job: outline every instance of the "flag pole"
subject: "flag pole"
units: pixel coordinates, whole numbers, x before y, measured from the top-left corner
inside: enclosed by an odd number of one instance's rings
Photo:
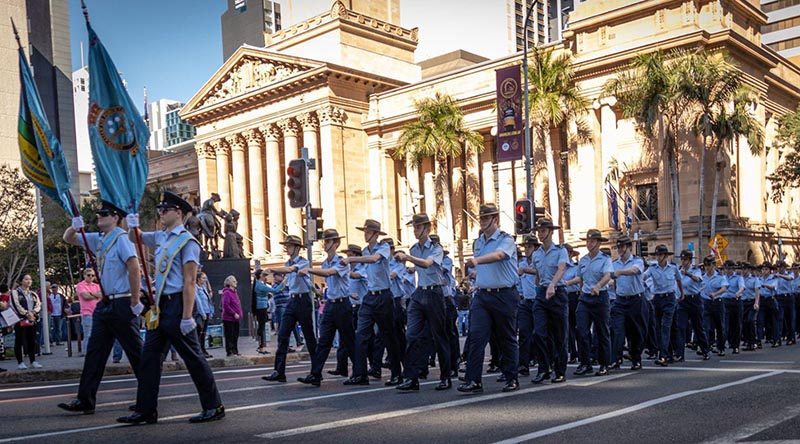
[[[47,304],[49,296],[46,289],[44,251],[43,224],[43,220],[41,208],[41,196],[38,188],[35,187],[35,197],[37,220],[38,259],[40,284],[41,310],[41,314],[43,347],[42,354],[47,355],[51,354],[50,345],[49,322],[48,309]]]
[[[106,297],[101,281],[101,276],[97,264],[96,257],[89,247],[88,240],[86,236],[85,228],[81,227],[80,232],[83,243],[82,244],[83,249],[91,267],[95,274],[100,291],[103,298]],[[68,193],[68,197],[74,218],[81,214],[76,203],[71,193]]]
[[[145,257],[143,243],[141,235],[141,230],[137,228],[133,228],[135,236],[137,251],[139,255],[142,266],[142,269],[145,280],[146,286],[146,292],[148,300],[152,308],[155,303],[151,281],[148,270],[147,266],[148,262]],[[131,293],[133,294],[133,289],[131,289]]]

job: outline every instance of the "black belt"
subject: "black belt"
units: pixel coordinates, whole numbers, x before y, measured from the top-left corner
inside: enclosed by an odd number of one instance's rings
[[[439,289],[443,286],[439,285],[432,285],[430,286],[423,286],[419,287],[420,289],[425,290],[432,290]]]
[[[163,294],[162,293],[161,298],[165,298],[167,300],[172,300],[172,298],[177,297],[182,297],[183,293],[181,292],[175,292],[177,293]]]
[[[564,285],[558,285],[554,287],[557,290],[562,289],[560,290],[565,290],[566,286]],[[538,285],[537,288],[541,288],[546,290],[549,286],[550,285]]]
[[[504,291],[505,291],[510,289],[514,287],[503,287],[499,288],[483,288],[479,289],[479,290],[491,293],[498,292],[498,293]]]
[[[129,298],[131,297],[131,293],[120,293],[118,294],[110,294],[106,296],[109,300],[114,300],[124,298]]]
[[[327,304],[328,302],[336,304],[337,303],[341,303],[345,301],[349,301],[349,297],[339,297],[341,298],[331,299],[327,299],[326,302]]]
[[[687,298],[692,298],[697,297],[700,295],[696,294],[685,294],[684,296]]]
[[[654,297],[661,297],[666,296],[671,297],[675,297],[675,294],[673,293],[657,293],[659,294],[654,294]]]
[[[307,292],[305,293],[299,293],[291,294],[290,297],[298,299],[302,297],[308,296],[309,293]]]
[[[379,295],[386,291],[390,290],[388,289],[381,289],[383,290],[371,291],[373,290],[368,290],[368,294],[377,295]]]
[[[617,295],[617,299],[626,299],[628,300],[636,298],[641,298],[642,296],[642,294],[640,292],[639,294],[629,295]]]

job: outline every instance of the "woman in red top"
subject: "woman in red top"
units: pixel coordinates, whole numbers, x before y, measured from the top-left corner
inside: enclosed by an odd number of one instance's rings
[[[240,324],[243,314],[238,293],[236,289],[237,285],[237,281],[235,277],[231,275],[226,278],[224,282],[225,287],[223,290],[221,301],[223,326],[224,330],[225,344],[227,356],[235,355],[239,357],[238,342]]]

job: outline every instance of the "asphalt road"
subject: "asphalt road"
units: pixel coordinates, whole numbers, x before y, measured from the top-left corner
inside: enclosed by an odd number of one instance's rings
[[[665,368],[646,365],[642,371],[619,370],[606,377],[570,377],[565,385],[534,385],[525,377],[518,392],[500,394],[501,384],[494,382],[495,375],[484,376],[484,394],[476,395],[434,391],[435,378],[427,381],[418,393],[398,393],[375,379],[369,387],[342,387],[342,378],[327,378],[319,389],[294,382],[296,377],[305,375],[310,365],[306,361],[287,367],[288,384],[266,383],[259,378],[271,369],[255,367],[214,371],[228,416],[220,422],[190,425],[186,419],[199,411],[199,400],[186,373],[165,374],[160,391],[159,424],[147,426],[120,426],[114,418],[127,414],[126,406],[134,401],[136,384],[131,377],[106,378],[98,395],[98,408],[94,415],[71,415],[56,408],[56,404],[74,397],[78,381],[0,386],[0,442],[32,441],[52,443],[97,442],[129,443],[158,442],[232,442],[431,443],[440,442],[481,443],[554,442],[632,443],[749,442],[800,440],[800,346],[758,351],[704,361],[693,361]]]

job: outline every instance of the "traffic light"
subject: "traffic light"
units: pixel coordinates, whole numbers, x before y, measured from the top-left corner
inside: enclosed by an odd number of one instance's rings
[[[301,159],[295,159],[290,161],[287,170],[287,185],[288,191],[287,195],[292,208],[304,208],[308,203],[308,179],[307,166],[305,160]]]
[[[533,228],[533,206],[531,200],[527,199],[521,199],[516,201],[515,206],[515,234],[522,235],[530,233]]]
[[[640,241],[640,255],[641,257],[645,257],[649,255],[649,253],[648,242],[644,241]]]
[[[533,223],[534,227],[539,218],[541,218],[545,217],[545,209],[544,207],[540,207],[534,206],[533,209]]]
[[[324,230],[324,222],[322,218],[322,208],[311,208],[308,220],[306,229],[310,240],[318,240],[322,239]]]

